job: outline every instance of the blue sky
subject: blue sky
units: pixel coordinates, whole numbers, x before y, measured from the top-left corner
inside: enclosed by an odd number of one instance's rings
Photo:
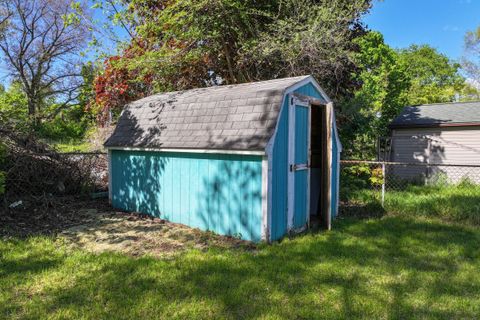
[[[377,30],[384,34],[386,43],[395,48],[407,47],[411,44],[429,44],[452,59],[458,59],[463,53],[463,40],[466,32],[480,26],[480,0],[387,0],[381,1],[375,0],[371,13],[364,17],[364,22],[373,30]]]

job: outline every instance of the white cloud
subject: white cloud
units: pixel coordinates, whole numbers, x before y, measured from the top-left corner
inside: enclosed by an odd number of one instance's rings
[[[472,78],[467,78],[466,81],[466,83],[479,90],[480,90],[480,83],[476,80]]]
[[[442,30],[446,32],[457,32],[461,29],[458,26],[454,25],[447,25],[443,26]]]

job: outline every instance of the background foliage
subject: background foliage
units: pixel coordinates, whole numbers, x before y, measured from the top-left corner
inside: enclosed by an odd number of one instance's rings
[[[375,145],[378,138],[388,136],[388,124],[405,105],[479,99],[479,94],[472,81],[466,81],[465,75],[474,80],[478,72],[477,64],[479,41],[478,30],[466,35],[467,56],[459,63],[451,61],[435,49],[426,45],[416,44],[407,48],[395,49],[386,44],[381,33],[368,30],[361,20],[373,5],[371,0],[340,1],[304,0],[247,0],[95,0],[90,8],[75,1],[69,8],[59,6],[69,14],[60,17],[69,28],[80,25],[93,35],[89,46],[81,37],[85,51],[94,48],[98,53],[101,39],[110,39],[108,50],[99,55],[85,55],[81,63],[74,66],[79,73],[76,78],[81,80],[76,99],[67,104],[56,96],[40,101],[43,120],[33,127],[29,121],[29,99],[21,80],[13,75],[0,91],[0,124],[20,131],[34,133],[65,150],[89,149],[89,140],[102,130],[97,128],[112,124],[126,103],[154,93],[223,84],[237,83],[308,74],[312,74],[336,103],[338,125],[344,145],[343,158],[371,159],[375,157]],[[128,36],[124,42],[114,38],[114,28],[120,28]],[[91,10],[95,10],[105,18],[102,24],[93,20]],[[0,18],[0,34],[8,31],[8,23]]]

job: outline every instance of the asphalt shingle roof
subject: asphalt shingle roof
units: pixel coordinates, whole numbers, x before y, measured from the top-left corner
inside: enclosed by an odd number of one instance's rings
[[[477,123],[480,125],[480,102],[461,102],[459,103],[452,103],[436,104],[413,106],[405,107],[400,115],[391,122],[390,127],[407,127],[430,126],[435,126],[448,124]]]
[[[226,85],[153,95],[128,104],[124,109],[113,133],[105,143],[106,147],[178,148],[245,150],[264,150],[270,138],[273,134],[281,106],[284,92],[287,88],[309,77],[303,76],[235,85]]]

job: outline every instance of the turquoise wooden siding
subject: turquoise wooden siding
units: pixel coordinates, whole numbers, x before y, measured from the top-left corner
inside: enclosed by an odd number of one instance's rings
[[[262,158],[257,156],[178,153],[111,150],[112,205],[123,210],[140,212],[205,230],[209,230],[221,234],[239,236],[247,240],[260,241],[262,224]]]
[[[294,149],[295,163],[298,164],[307,164],[308,160],[308,152],[309,116],[309,108],[300,106],[295,106],[295,151]]]
[[[295,106],[295,125],[294,132],[295,136],[294,151],[294,161],[296,165],[306,165],[308,162],[308,158],[309,108],[299,106]],[[309,190],[307,189],[308,179],[308,170],[298,170],[294,172],[294,213],[293,222],[294,228],[299,228],[306,225],[308,212],[307,203],[308,194]]]
[[[297,93],[308,96],[316,98],[321,100],[322,101],[326,102],[326,101],[321,94],[315,87],[312,83],[309,83],[295,90],[295,93]]]
[[[271,240],[279,240],[287,233],[287,218],[288,186],[288,99],[285,97],[277,126],[277,133],[273,145],[271,166],[272,164],[272,180],[271,184],[272,188],[272,193],[271,197],[272,201],[271,206],[271,227],[270,234]]]

